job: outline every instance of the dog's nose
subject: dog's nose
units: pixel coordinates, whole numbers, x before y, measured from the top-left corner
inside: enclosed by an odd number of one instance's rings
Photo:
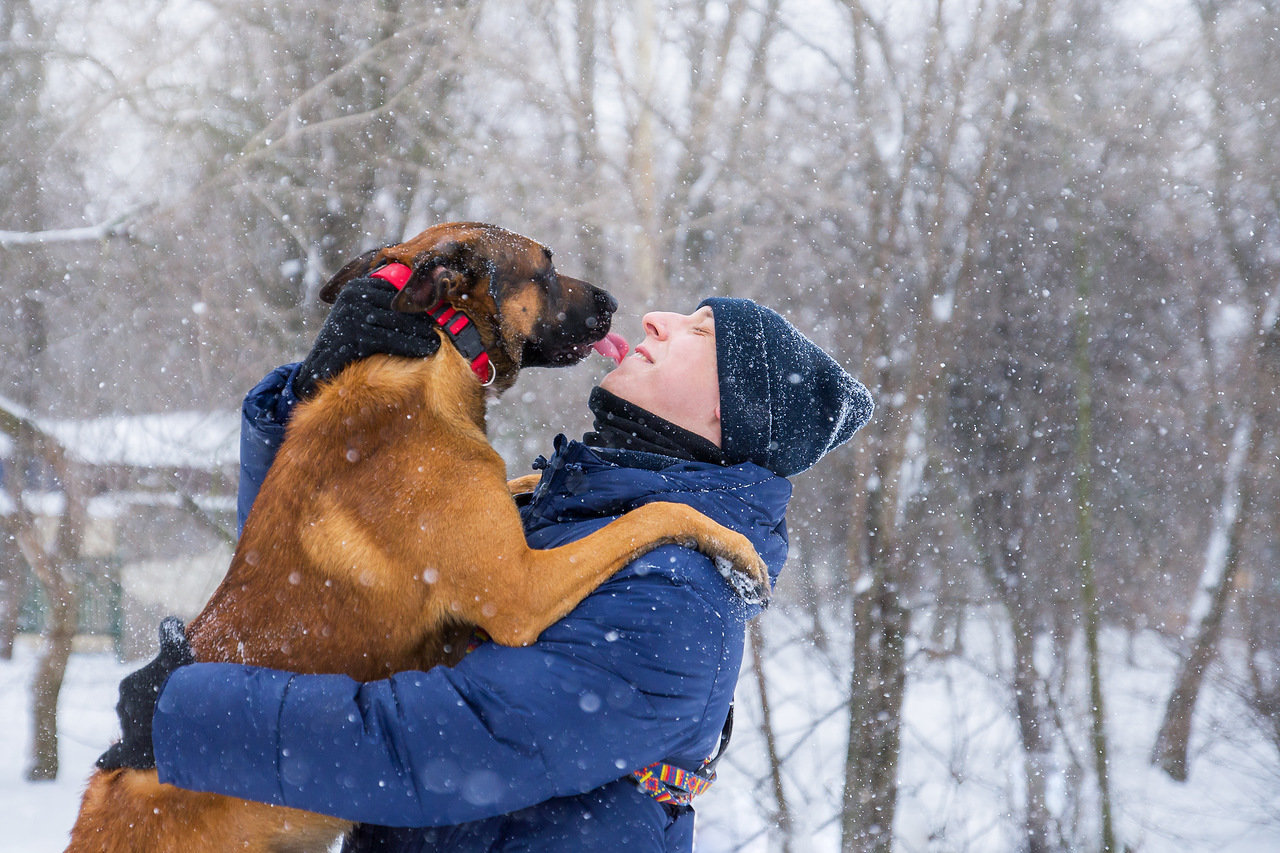
[[[603,289],[583,280],[560,275],[559,279],[566,292],[575,292],[580,300],[583,292],[590,294],[590,303],[580,303],[582,309],[586,309],[588,304],[597,315],[603,317],[610,317],[618,309],[618,304],[615,298]]]
[[[597,309],[600,313],[613,314],[617,310],[618,304],[615,298],[608,292],[598,288],[593,287],[595,300]]]

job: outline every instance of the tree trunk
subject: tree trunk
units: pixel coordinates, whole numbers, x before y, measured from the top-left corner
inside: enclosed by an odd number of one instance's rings
[[[1088,347],[1091,336],[1089,309],[1091,272],[1079,246],[1076,252],[1082,256],[1077,277],[1078,306],[1075,344],[1076,390],[1075,492],[1077,512],[1077,534],[1079,547],[1080,587],[1090,699],[1091,744],[1099,795],[1101,850],[1105,853],[1115,850],[1109,778],[1109,764],[1098,636],[1100,624],[1100,610],[1096,589],[1093,555],[1092,472],[1093,435],[1092,424],[1092,370]]]
[[[1027,596],[1022,579],[1025,573],[1020,551],[1008,543],[1021,529],[1010,506],[1024,496],[992,491],[973,497],[973,533],[981,567],[994,593],[1007,614],[1013,647],[1012,678],[1015,719],[1022,751],[1026,804],[1023,822],[1027,853],[1046,853],[1054,848],[1051,817],[1046,796],[1050,748],[1045,726],[1049,717],[1048,701],[1035,659],[1038,630],[1033,596]]]
[[[82,585],[78,570],[78,558],[84,529],[85,501],[61,450],[49,447],[47,457],[63,485],[66,503],[54,544],[46,549],[40,541],[34,524],[29,525],[19,537],[24,554],[44,592],[47,608],[42,651],[31,687],[33,732],[31,758],[27,773],[28,781],[53,780],[58,773],[58,743],[57,704],[78,624],[78,605]]]
[[[1040,679],[1034,657],[1036,636],[1020,603],[1008,601],[1013,636],[1014,666],[1013,680],[1016,715],[1023,756],[1026,803],[1024,827],[1028,853],[1048,853],[1052,848],[1051,819],[1046,798],[1046,784],[1049,750],[1044,731],[1045,707]]]
[[[25,778],[31,781],[54,780],[58,771],[57,703],[77,626],[79,585],[76,569],[87,511],[84,490],[63,447],[24,411],[2,412],[4,430],[14,437],[16,469],[24,473],[31,468],[54,476],[66,499],[53,541],[42,541],[36,517],[21,497],[25,483],[20,477],[14,477],[15,509],[11,522],[15,543],[44,592],[47,609],[42,650],[31,687],[33,732],[30,759]],[[37,298],[28,294],[20,303],[20,325],[26,349],[27,362],[36,374],[47,339],[43,307]],[[29,407],[34,398],[34,385],[23,390],[23,402]]]
[[[1242,469],[1246,469],[1257,443],[1253,439],[1252,419],[1246,415],[1235,431],[1227,466],[1220,509],[1206,551],[1202,575],[1188,622],[1188,651],[1178,672],[1152,751],[1151,760],[1176,781],[1185,781],[1188,776],[1187,759],[1193,713],[1204,676],[1216,653],[1216,646],[1238,566],[1238,556],[1244,521],[1248,513],[1248,492],[1241,485]]]
[[[885,507],[885,491],[877,490],[866,495],[867,543],[866,571],[854,581],[853,610],[853,663],[849,690],[850,711],[841,825],[843,853],[891,853],[896,805],[901,713],[905,690],[905,646],[910,614],[901,596],[901,560],[881,519],[895,507]]]
[[[586,198],[591,199],[600,197],[599,171],[603,160],[599,143],[599,132],[595,108],[597,93],[596,71],[597,61],[597,0],[578,0],[574,13],[577,41],[574,56],[576,71],[576,98],[572,114],[577,152],[576,179]],[[590,281],[599,282],[605,279],[605,238],[599,217],[590,206],[579,224],[580,255],[583,265],[581,275]]]
[[[32,700],[32,747],[26,777],[28,781],[43,781],[56,779],[59,770],[57,705],[77,627],[77,586],[66,578],[56,565],[47,565],[38,572],[48,603],[42,650],[31,686]]]
[[[842,826],[842,852],[847,853],[889,853],[892,846],[892,829],[896,811],[897,773],[900,743],[900,718],[905,686],[905,639],[908,628],[908,612],[889,583],[876,583],[855,597],[854,664],[850,688],[851,705]]]
[[[793,827],[782,781],[781,760],[778,749],[767,690],[767,680],[764,669],[764,637],[758,619],[751,621],[748,626],[753,668],[760,700],[762,716],[761,727],[768,755],[770,778],[777,807],[774,822],[780,842],[779,849],[785,853],[791,853]]]
[[[667,289],[663,266],[664,255],[658,209],[658,156],[652,106],[657,84],[654,64],[658,45],[658,23],[653,0],[639,0],[635,7],[636,17],[636,88],[641,96],[638,100],[628,170],[637,217],[638,229],[636,236],[635,281],[644,300],[650,304],[665,298]]]
[[[28,572],[18,550],[13,515],[0,519],[0,660],[11,660],[23,601],[26,593]]]

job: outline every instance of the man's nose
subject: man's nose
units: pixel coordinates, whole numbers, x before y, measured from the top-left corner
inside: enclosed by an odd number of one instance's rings
[[[658,340],[662,340],[666,338],[668,333],[670,316],[669,312],[649,312],[642,317],[642,322],[645,334]]]

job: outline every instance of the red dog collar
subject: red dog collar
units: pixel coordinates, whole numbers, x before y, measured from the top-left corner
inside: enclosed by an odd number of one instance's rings
[[[457,350],[470,362],[471,368],[484,386],[490,386],[496,378],[496,372],[485,349],[479,333],[470,317],[442,300],[427,310],[430,315],[449,338]],[[412,268],[394,261],[373,272],[371,276],[388,281],[398,290],[402,290],[412,275]]]

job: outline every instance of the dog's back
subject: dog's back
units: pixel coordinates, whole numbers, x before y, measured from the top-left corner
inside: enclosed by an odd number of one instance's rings
[[[237,662],[297,672],[344,673],[358,680],[375,680],[397,672],[451,662],[448,650],[473,629],[458,622],[439,600],[440,585],[423,576],[430,557],[419,549],[425,534],[433,539],[449,536],[449,519],[459,512],[474,512],[468,501],[490,500],[495,488],[505,493],[504,464],[471,419],[457,414],[484,402],[441,389],[462,385],[470,371],[451,350],[429,360],[413,362],[378,355],[350,367],[312,403],[299,407],[290,423],[288,436],[262,486],[262,496],[251,511],[227,576],[187,632],[198,659]],[[471,488],[461,490],[440,472],[465,472]]]

